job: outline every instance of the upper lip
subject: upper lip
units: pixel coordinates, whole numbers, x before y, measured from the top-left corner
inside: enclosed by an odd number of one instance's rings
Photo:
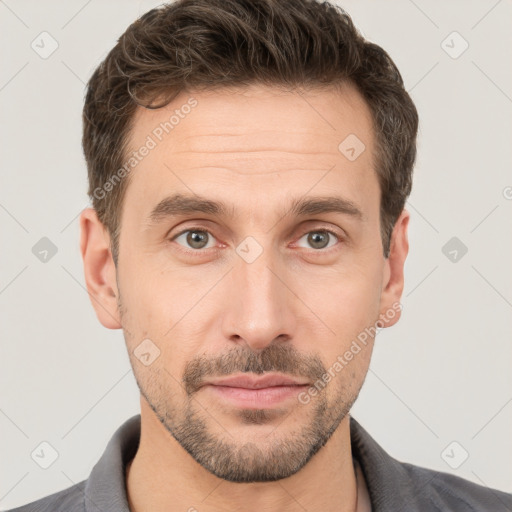
[[[291,377],[279,374],[270,374],[262,376],[240,375],[236,376],[232,376],[206,382],[204,385],[209,385],[233,387],[252,389],[259,389],[280,386],[293,386],[306,385],[309,383]]]

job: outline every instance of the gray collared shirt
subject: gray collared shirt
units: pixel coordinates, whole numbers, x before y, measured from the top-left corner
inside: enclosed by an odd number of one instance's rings
[[[507,493],[485,487],[444,472],[440,472],[401,462],[387,454],[354,418],[350,416],[351,443],[353,456],[363,472],[372,512],[410,512],[465,511],[512,512],[512,494]],[[130,512],[126,493],[125,468],[137,451],[140,435],[140,415],[136,415],[125,422],[114,434],[97,464],[93,467],[89,478],[66,489],[8,512]]]

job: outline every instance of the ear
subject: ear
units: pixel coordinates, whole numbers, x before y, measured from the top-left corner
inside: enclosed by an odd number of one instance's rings
[[[391,238],[389,257],[385,261],[380,306],[380,314],[379,319],[382,323],[382,327],[388,327],[397,323],[401,315],[400,299],[404,288],[404,266],[409,248],[407,232],[410,214],[404,209],[395,224]]]
[[[80,215],[80,229],[81,233],[80,246],[84,267],[85,280],[90,299],[100,323],[108,329],[118,329],[122,327],[117,303],[118,292],[116,278],[116,270],[110,248],[110,237],[107,231],[98,218],[96,212],[93,208],[85,208]]]

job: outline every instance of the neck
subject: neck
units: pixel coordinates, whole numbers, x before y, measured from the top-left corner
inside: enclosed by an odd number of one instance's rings
[[[154,512],[194,511],[211,512],[242,510],[249,512],[292,512],[335,510],[342,512],[352,512],[356,511],[357,488],[351,450],[349,416],[345,417],[329,440],[300,471],[289,477],[274,482],[256,483],[235,483],[219,479],[197,463],[166,430],[143,399],[141,399],[141,433],[139,447],[134,459],[127,467],[126,482],[129,505],[132,512],[141,512],[147,510]]]

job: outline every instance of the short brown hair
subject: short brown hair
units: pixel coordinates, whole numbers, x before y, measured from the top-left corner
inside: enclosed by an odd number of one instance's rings
[[[125,162],[129,134],[137,105],[155,109],[166,105],[182,91],[258,84],[291,88],[336,86],[345,81],[352,83],[363,97],[371,110],[376,138],[376,169],[381,191],[380,218],[384,256],[389,256],[391,233],[411,191],[418,122],[417,112],[395,64],[381,47],[364,39],[357,30],[348,14],[339,6],[313,0],[178,0],[151,10],[131,24],[89,80],[83,112],[83,147],[88,169],[89,187],[88,193],[99,218],[110,234],[113,260],[117,264],[122,202],[128,181],[125,177],[117,185],[111,181]]]

